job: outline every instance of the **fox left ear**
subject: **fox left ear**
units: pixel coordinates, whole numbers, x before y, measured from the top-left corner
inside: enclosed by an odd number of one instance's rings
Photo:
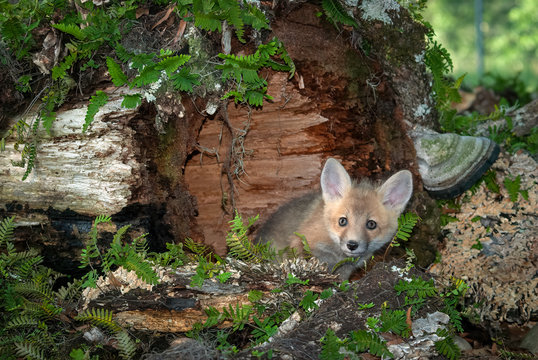
[[[383,196],[383,204],[391,208],[399,213],[403,211],[412,194],[413,189],[412,176],[408,170],[402,170],[392,176],[382,185],[378,189],[378,193]]]

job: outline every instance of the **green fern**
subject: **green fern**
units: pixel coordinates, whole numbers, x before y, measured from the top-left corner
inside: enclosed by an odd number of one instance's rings
[[[74,24],[68,24],[60,23],[58,24],[53,24],[52,27],[64,32],[73,36],[77,39],[80,40],[84,40],[87,38],[87,34],[78,26]]]
[[[391,311],[384,308],[380,317],[381,325],[380,332],[386,332],[391,331],[396,334],[407,338],[410,334],[411,330],[406,322],[407,318],[406,312],[402,310],[397,310]]]
[[[141,104],[142,98],[141,94],[135,94],[129,95],[131,94],[125,94],[121,106],[128,109],[132,109],[137,107]]]
[[[67,69],[68,71],[75,63],[78,59],[78,53],[74,52],[64,58],[63,61],[52,69],[52,78],[53,80],[57,80],[65,77],[67,73]]]
[[[505,177],[503,183],[509,195],[511,201],[517,203],[518,199],[520,193],[524,199],[528,200],[528,192],[527,190],[523,190],[520,188],[521,184],[521,176],[519,175],[514,179],[513,179],[509,176]]]
[[[44,349],[40,349],[36,343],[26,342],[19,342],[14,344],[17,351],[16,354],[19,356],[31,359],[46,360]]]
[[[412,277],[412,280],[409,282],[405,280],[401,279],[398,282],[393,288],[397,291],[397,295],[399,295],[405,291],[408,296],[412,297],[416,296],[420,298],[432,297],[438,293],[438,291],[434,285],[433,279],[426,281],[419,277]]]
[[[120,67],[111,57],[107,57],[106,60],[107,67],[113,83],[116,87],[119,87],[127,83],[127,77]]]
[[[159,62],[156,66],[157,70],[165,71],[169,78],[173,73],[190,60],[191,56],[189,55],[179,55],[175,56],[166,57]]]
[[[123,359],[132,359],[136,353],[137,347],[136,343],[132,340],[127,331],[123,330],[114,335],[117,341],[117,345],[120,352],[120,357]]]
[[[340,353],[340,349],[344,343],[341,339],[337,337],[334,331],[329,327],[324,335],[320,340],[322,347],[320,355],[320,359],[325,360],[336,360],[345,358],[344,354]]]
[[[351,332],[351,337],[349,342],[347,346],[348,350],[352,351],[355,353],[359,353],[367,351],[373,355],[378,356],[384,358],[394,358],[394,355],[388,350],[386,342],[380,338],[378,334],[364,330],[357,330]]]
[[[13,236],[15,225],[14,221],[15,217],[13,216],[8,218],[4,218],[0,223],[0,247],[4,247],[4,244],[12,243],[13,239]]]
[[[270,245],[269,243],[263,244],[253,244],[248,238],[247,233],[250,227],[258,220],[259,216],[248,219],[248,224],[245,225],[241,216],[236,212],[234,219],[230,221],[230,230],[226,237],[226,241],[228,248],[228,254],[229,256],[249,262],[259,263],[265,261],[270,260],[274,258],[274,251],[271,251]]]
[[[355,19],[347,13],[347,12],[343,7],[338,0],[322,0],[322,7],[325,14],[331,23],[337,27],[338,23],[341,23],[345,25],[351,26],[358,29],[358,25]]]
[[[106,104],[108,100],[108,96],[104,91],[98,90],[95,95],[92,96],[89,103],[87,112],[85,117],[85,121],[82,131],[85,133],[93,121],[95,116],[101,107]]]
[[[33,169],[35,164],[35,160],[37,153],[37,147],[35,143],[28,143],[24,145],[24,148],[22,152],[21,157],[27,161],[26,168],[26,169],[23,175],[22,180],[23,181],[27,178]]]
[[[420,217],[414,213],[403,213],[398,219],[398,228],[397,232],[393,238],[391,245],[396,247],[400,245],[397,240],[397,239],[401,240],[406,241],[410,238],[412,230],[420,219]]]
[[[450,360],[455,360],[459,359],[460,355],[461,355],[459,347],[455,343],[452,335],[445,329],[441,328],[436,332],[438,336],[443,338],[443,339],[435,342],[435,346],[438,352]]]
[[[89,322],[95,325],[106,329],[114,333],[122,332],[122,328],[113,320],[113,312],[106,309],[100,308],[97,309],[93,308],[86,310],[74,318],[76,320],[85,322]]]
[[[187,67],[183,67],[180,71],[170,77],[173,83],[174,88],[177,90],[183,91],[191,93],[193,92],[193,85],[200,85],[200,75],[191,72],[191,70]]]

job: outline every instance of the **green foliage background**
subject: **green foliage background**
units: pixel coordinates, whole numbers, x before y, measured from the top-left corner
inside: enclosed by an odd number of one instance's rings
[[[536,18],[538,11],[538,2],[534,0],[498,0],[496,1],[484,1],[482,30],[484,35],[485,73],[499,75],[503,78],[512,78],[521,73],[519,78],[525,82],[528,91],[535,91],[538,87],[538,28]],[[466,84],[475,85],[481,83],[477,73],[478,57],[476,47],[476,38],[474,20],[474,1],[468,0],[432,0],[427,3],[427,8],[424,14],[425,19],[431,23],[440,41],[449,51],[454,63],[454,75],[456,79],[464,73],[468,73],[465,79]],[[489,85],[494,79],[486,76],[482,82]]]

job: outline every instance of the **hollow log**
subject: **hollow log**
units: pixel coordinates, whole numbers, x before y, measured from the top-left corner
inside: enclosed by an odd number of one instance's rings
[[[148,232],[152,248],[163,249],[166,242],[181,242],[187,237],[209,244],[220,254],[226,253],[225,234],[235,211],[245,216],[260,214],[262,220],[287,200],[318,188],[320,172],[325,158],[339,158],[353,178],[385,178],[395,171],[406,168],[414,173],[416,199],[409,208],[425,219],[414,239],[420,263],[426,265],[434,259],[437,229],[436,206],[422,189],[416,163],[413,144],[406,132],[408,122],[437,127],[428,76],[422,59],[424,52],[424,29],[402,8],[391,14],[392,24],[357,17],[359,28],[335,27],[317,14],[321,9],[315,5],[299,2],[292,5],[280,5],[273,10],[272,32],[265,34],[265,38],[276,36],[283,42],[296,67],[296,75],[290,80],[287,74],[266,70],[263,75],[268,81],[268,94],[274,98],[258,109],[221,102],[219,110],[213,115],[203,111],[214,98],[214,94],[198,97],[164,93],[154,101],[131,110],[120,108],[120,90],[99,86],[109,93],[111,101],[98,113],[87,133],[81,132],[89,97],[74,99],[61,107],[50,133],[42,130],[34,170],[26,181],[20,181],[24,170],[11,166],[11,160],[19,159],[10,142],[0,160],[0,202],[5,204],[0,216],[16,215],[19,227],[17,238],[65,258],[78,254],[94,216],[105,213],[111,215],[117,226],[130,224],[141,233]],[[47,229],[46,243],[34,236],[39,228]],[[231,44],[245,53],[253,52],[253,45]],[[58,270],[68,270],[72,264],[64,264]],[[65,260],[57,259],[50,262],[58,266]]]

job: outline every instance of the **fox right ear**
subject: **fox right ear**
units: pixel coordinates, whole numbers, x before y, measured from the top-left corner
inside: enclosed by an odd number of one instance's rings
[[[351,189],[351,179],[343,166],[338,161],[333,158],[329,158],[326,162],[321,175],[321,185],[323,198],[325,202],[335,201],[340,199]]]
[[[383,196],[383,204],[391,208],[399,213],[403,211],[412,194],[413,189],[412,174],[407,170],[402,170],[390,177],[377,191]]]

